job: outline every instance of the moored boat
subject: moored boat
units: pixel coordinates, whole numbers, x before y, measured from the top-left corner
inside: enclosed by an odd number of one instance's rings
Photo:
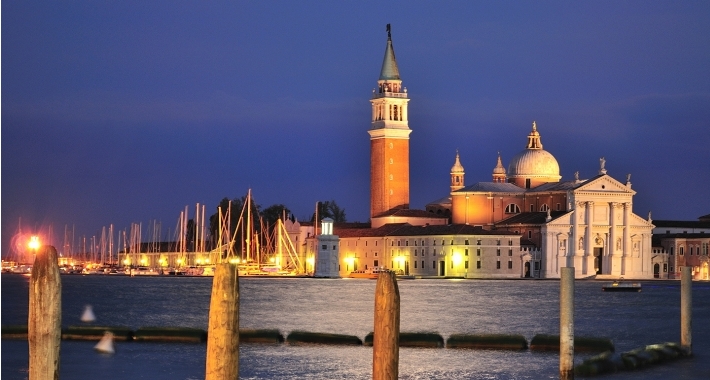
[[[356,270],[349,273],[348,277],[351,278],[359,278],[376,279],[381,271],[383,271],[386,269],[379,268],[375,267],[377,268],[361,270]]]
[[[640,283],[636,282],[626,282],[620,280],[609,283],[602,285],[602,290],[612,292],[640,292],[642,288]]]

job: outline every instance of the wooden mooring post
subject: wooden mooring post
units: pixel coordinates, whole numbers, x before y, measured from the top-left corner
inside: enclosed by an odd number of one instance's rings
[[[239,295],[237,265],[228,263],[216,264],[211,295],[207,337],[206,380],[221,380],[238,379],[239,373]]]
[[[29,380],[53,380],[59,378],[60,347],[61,331],[61,282],[56,248],[52,246],[45,245],[38,248],[31,272],[29,290],[28,338],[29,348]]]
[[[375,297],[373,341],[373,380],[393,380],[398,378],[400,318],[400,297],[395,273],[391,271],[381,271],[378,276],[376,287]]]
[[[680,343],[682,347],[686,349],[688,354],[692,354],[692,284],[691,267],[687,266],[681,268],[681,318],[681,332]]]
[[[560,291],[560,379],[567,380],[574,379],[574,291],[575,267],[561,267]]]

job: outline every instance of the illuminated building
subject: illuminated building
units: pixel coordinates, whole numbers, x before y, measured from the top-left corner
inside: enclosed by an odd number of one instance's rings
[[[552,154],[543,149],[540,133],[534,121],[527,137],[527,147],[512,158],[506,171],[500,154],[493,170],[491,182],[479,182],[465,186],[465,171],[458,151],[450,171],[449,194],[426,205],[426,210],[409,210],[409,130],[407,115],[408,94],[401,82],[388,25],[388,38],[381,73],[372,97],[372,120],[369,132],[371,145],[371,225],[367,228],[351,228],[336,225],[334,234],[339,237],[338,275],[345,276],[351,271],[381,267],[394,269],[403,274],[442,277],[491,278],[523,277],[560,278],[560,268],[574,266],[577,278],[652,278],[654,265],[664,262],[661,257],[653,255],[651,243],[653,223],[632,213],[634,191],[631,187],[630,176],[622,183],[608,175],[603,157],[597,175],[589,179],[561,180],[559,163]],[[306,255],[315,253],[315,242],[311,242]]]

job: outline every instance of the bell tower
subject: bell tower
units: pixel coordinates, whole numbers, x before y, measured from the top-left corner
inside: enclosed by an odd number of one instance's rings
[[[396,209],[409,208],[409,134],[407,105],[409,101],[406,88],[403,88],[396,60],[391,37],[391,26],[387,23],[387,30],[388,36],[384,58],[379,78],[370,101],[372,105],[372,116],[371,127],[369,131],[371,146],[371,218],[389,210]]]
[[[451,177],[451,181],[450,188],[451,192],[458,190],[464,187],[464,173],[465,175],[464,169],[460,162],[459,153],[457,149],[456,153],[455,162],[450,171]]]

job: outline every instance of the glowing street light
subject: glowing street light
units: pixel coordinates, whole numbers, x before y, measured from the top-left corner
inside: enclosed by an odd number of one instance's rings
[[[30,240],[28,243],[28,247],[33,250],[37,250],[40,246],[39,236],[31,236]]]

